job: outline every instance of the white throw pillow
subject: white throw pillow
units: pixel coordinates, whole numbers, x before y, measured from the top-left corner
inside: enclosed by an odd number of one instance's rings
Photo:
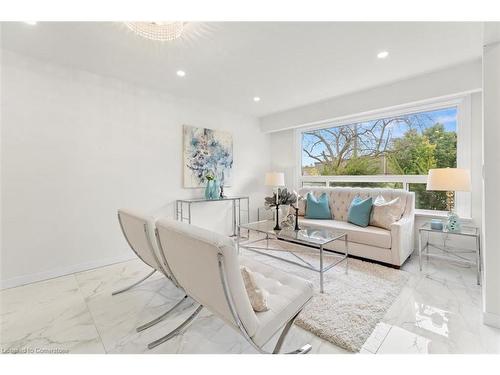
[[[370,225],[390,230],[390,226],[401,218],[402,214],[402,208],[399,196],[391,201],[386,201],[380,194],[373,203],[370,221]]]
[[[246,267],[243,266],[240,268],[245,287],[247,293],[251,304],[254,311],[259,312],[267,311],[269,309],[267,303],[267,298],[269,294],[265,289],[259,288],[255,280],[254,273]]]

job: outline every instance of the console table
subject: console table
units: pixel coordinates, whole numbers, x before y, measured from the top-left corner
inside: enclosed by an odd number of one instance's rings
[[[242,211],[246,213],[246,222],[248,223],[250,220],[249,196],[236,196],[234,197],[228,197],[213,199],[200,198],[176,200],[176,219],[183,222],[187,222],[191,225],[191,207],[193,204],[214,202],[225,202],[229,201],[232,202],[232,226],[233,232],[232,236],[237,236],[237,231],[238,227],[241,223]],[[242,210],[241,206],[242,201],[245,202]]]

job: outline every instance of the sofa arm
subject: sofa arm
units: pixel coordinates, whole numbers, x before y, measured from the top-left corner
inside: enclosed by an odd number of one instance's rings
[[[414,212],[405,216],[398,221],[392,224],[390,228],[392,244],[391,248],[393,264],[401,266],[412,252],[414,243]]]

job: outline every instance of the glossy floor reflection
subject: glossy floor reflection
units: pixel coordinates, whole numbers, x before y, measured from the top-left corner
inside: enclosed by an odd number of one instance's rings
[[[204,310],[184,333],[152,350],[147,349],[147,344],[163,335],[187,317],[196,307],[187,299],[172,316],[149,330],[137,333],[134,328],[159,315],[182,298],[182,294],[168,281],[156,274],[141,285],[125,293],[112,297],[111,292],[131,283],[147,273],[149,269],[138,260],[130,261],[16,288],[1,291],[0,344],[3,353],[48,350],[78,353],[256,353],[243,338],[220,320]],[[416,257],[412,257],[402,268],[411,274],[409,282],[364,345],[360,353],[500,353],[500,330],[481,324],[481,290],[475,283],[474,270],[436,260],[426,261],[423,273],[419,271]],[[309,342],[313,347],[312,353],[346,353],[346,351],[331,344],[294,325],[282,349],[286,352]],[[274,344],[274,338],[265,348],[270,349]]]

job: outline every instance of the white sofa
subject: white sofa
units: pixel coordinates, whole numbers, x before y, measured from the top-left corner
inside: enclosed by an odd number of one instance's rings
[[[330,188],[312,187],[305,187],[299,190],[299,194],[303,196],[310,192],[317,197],[324,192],[328,194],[332,220],[323,220],[300,218],[300,224],[311,225],[326,228],[335,228],[347,232],[350,254],[356,256],[389,264],[396,267],[400,267],[413,251],[415,199],[414,193],[403,190],[395,189],[356,188],[334,187]],[[363,198],[371,197],[375,199],[380,194],[387,200],[391,200],[399,196],[403,212],[401,219],[394,223],[389,230],[373,226],[361,227],[347,222],[349,208],[352,201],[356,196]],[[344,251],[344,241],[335,241],[325,248],[337,251]],[[305,202],[301,201],[299,205],[299,215],[304,215],[305,209]]]

